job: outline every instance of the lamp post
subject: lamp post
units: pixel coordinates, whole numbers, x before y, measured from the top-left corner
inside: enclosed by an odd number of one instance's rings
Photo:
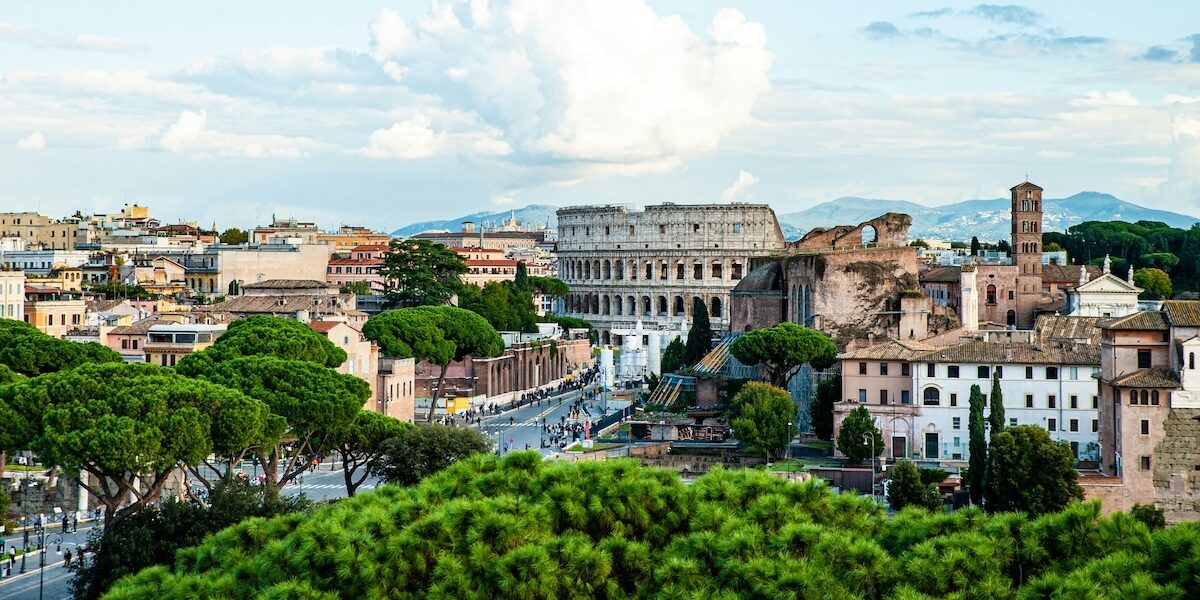
[[[46,548],[45,529],[43,525],[40,534],[40,546],[39,551],[40,557],[39,580],[39,600],[42,600],[44,596],[44,576]],[[61,555],[61,547],[63,539],[61,534],[57,534],[51,537],[49,543],[56,545],[56,553]]]
[[[869,458],[871,461],[871,493],[873,501],[876,501],[874,487],[875,483],[874,479],[875,473],[875,461],[874,436],[870,433],[863,433],[864,446],[870,446],[870,454]]]

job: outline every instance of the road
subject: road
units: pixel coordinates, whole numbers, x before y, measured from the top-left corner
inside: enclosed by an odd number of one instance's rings
[[[550,424],[579,421],[580,419],[570,419],[569,414],[572,406],[580,396],[581,391],[574,390],[564,394],[507,412],[501,415],[484,417],[479,429],[492,440],[502,454],[506,451],[533,449],[538,450],[544,455],[549,455],[561,450],[558,448],[541,448],[541,443],[545,436],[541,426],[543,422]],[[601,402],[597,397],[585,404],[590,415],[583,414],[582,420],[596,421],[601,417]],[[619,410],[629,403],[609,400],[608,407],[609,413]]]

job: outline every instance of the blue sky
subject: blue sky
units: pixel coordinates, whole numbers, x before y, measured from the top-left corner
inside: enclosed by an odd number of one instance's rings
[[[388,230],[409,222],[530,204],[756,201],[788,213],[841,196],[906,199],[930,205],[1002,194],[1027,174],[1054,198],[1092,189],[1158,208],[1200,215],[1200,24],[1194,2],[1063,2],[1022,4],[875,2],[842,3],[603,0],[568,2],[338,2],[293,0],[289,2],[110,2],[7,3],[0,11],[0,210],[36,209],[53,215],[116,210],[124,201],[148,204],[160,217],[239,227],[264,222],[273,214],[316,220],[325,227],[357,223]]]

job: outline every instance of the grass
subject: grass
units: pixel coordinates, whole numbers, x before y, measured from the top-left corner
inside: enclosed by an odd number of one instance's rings
[[[5,466],[5,471],[32,472],[40,472],[49,471],[48,467],[37,465],[29,465],[9,464]]]
[[[575,446],[567,450],[568,453],[588,453],[608,450],[620,447],[623,444],[611,444],[597,443],[591,448],[585,448],[581,446]]]
[[[777,472],[802,472],[807,470],[812,467],[816,467],[837,466],[837,463],[828,460],[816,459],[783,459],[783,460],[772,462],[769,468],[764,464],[755,466],[756,469]]]

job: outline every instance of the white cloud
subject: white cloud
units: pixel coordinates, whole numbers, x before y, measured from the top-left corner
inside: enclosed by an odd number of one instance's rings
[[[721,195],[722,202],[729,202],[740,201],[749,199],[748,190],[758,182],[758,178],[744,170],[739,170],[738,175],[734,183],[724,190]]]
[[[42,48],[53,48],[110,52],[136,52],[144,50],[142,46],[115,38],[101,35],[86,33],[71,35],[63,35],[26,28],[0,21],[0,41],[7,41],[21,43]]]
[[[371,134],[368,145],[354,152],[370,158],[385,158],[418,159],[431,157],[443,153],[446,148],[446,131],[436,132],[431,128],[432,122],[429,116],[418,113],[407,120],[395,123],[389,128],[376,130]]]
[[[1109,92],[1091,91],[1087,93],[1085,97],[1071,100],[1070,104],[1078,106],[1137,106],[1141,104],[1133,94],[1127,90],[1120,90]]]
[[[195,112],[184,110],[176,121],[167,128],[158,140],[159,147],[173,153],[192,153],[201,157],[215,156],[253,158],[290,158],[307,156],[310,151],[318,148],[319,144],[308,138],[277,135],[245,134],[233,134],[216,131],[208,127],[208,117],[206,109]],[[136,140],[123,139],[119,143],[127,147],[135,145]]]
[[[37,150],[44,149],[46,144],[44,136],[41,132],[32,132],[29,136],[19,139],[16,144],[18,148],[32,150]]]

